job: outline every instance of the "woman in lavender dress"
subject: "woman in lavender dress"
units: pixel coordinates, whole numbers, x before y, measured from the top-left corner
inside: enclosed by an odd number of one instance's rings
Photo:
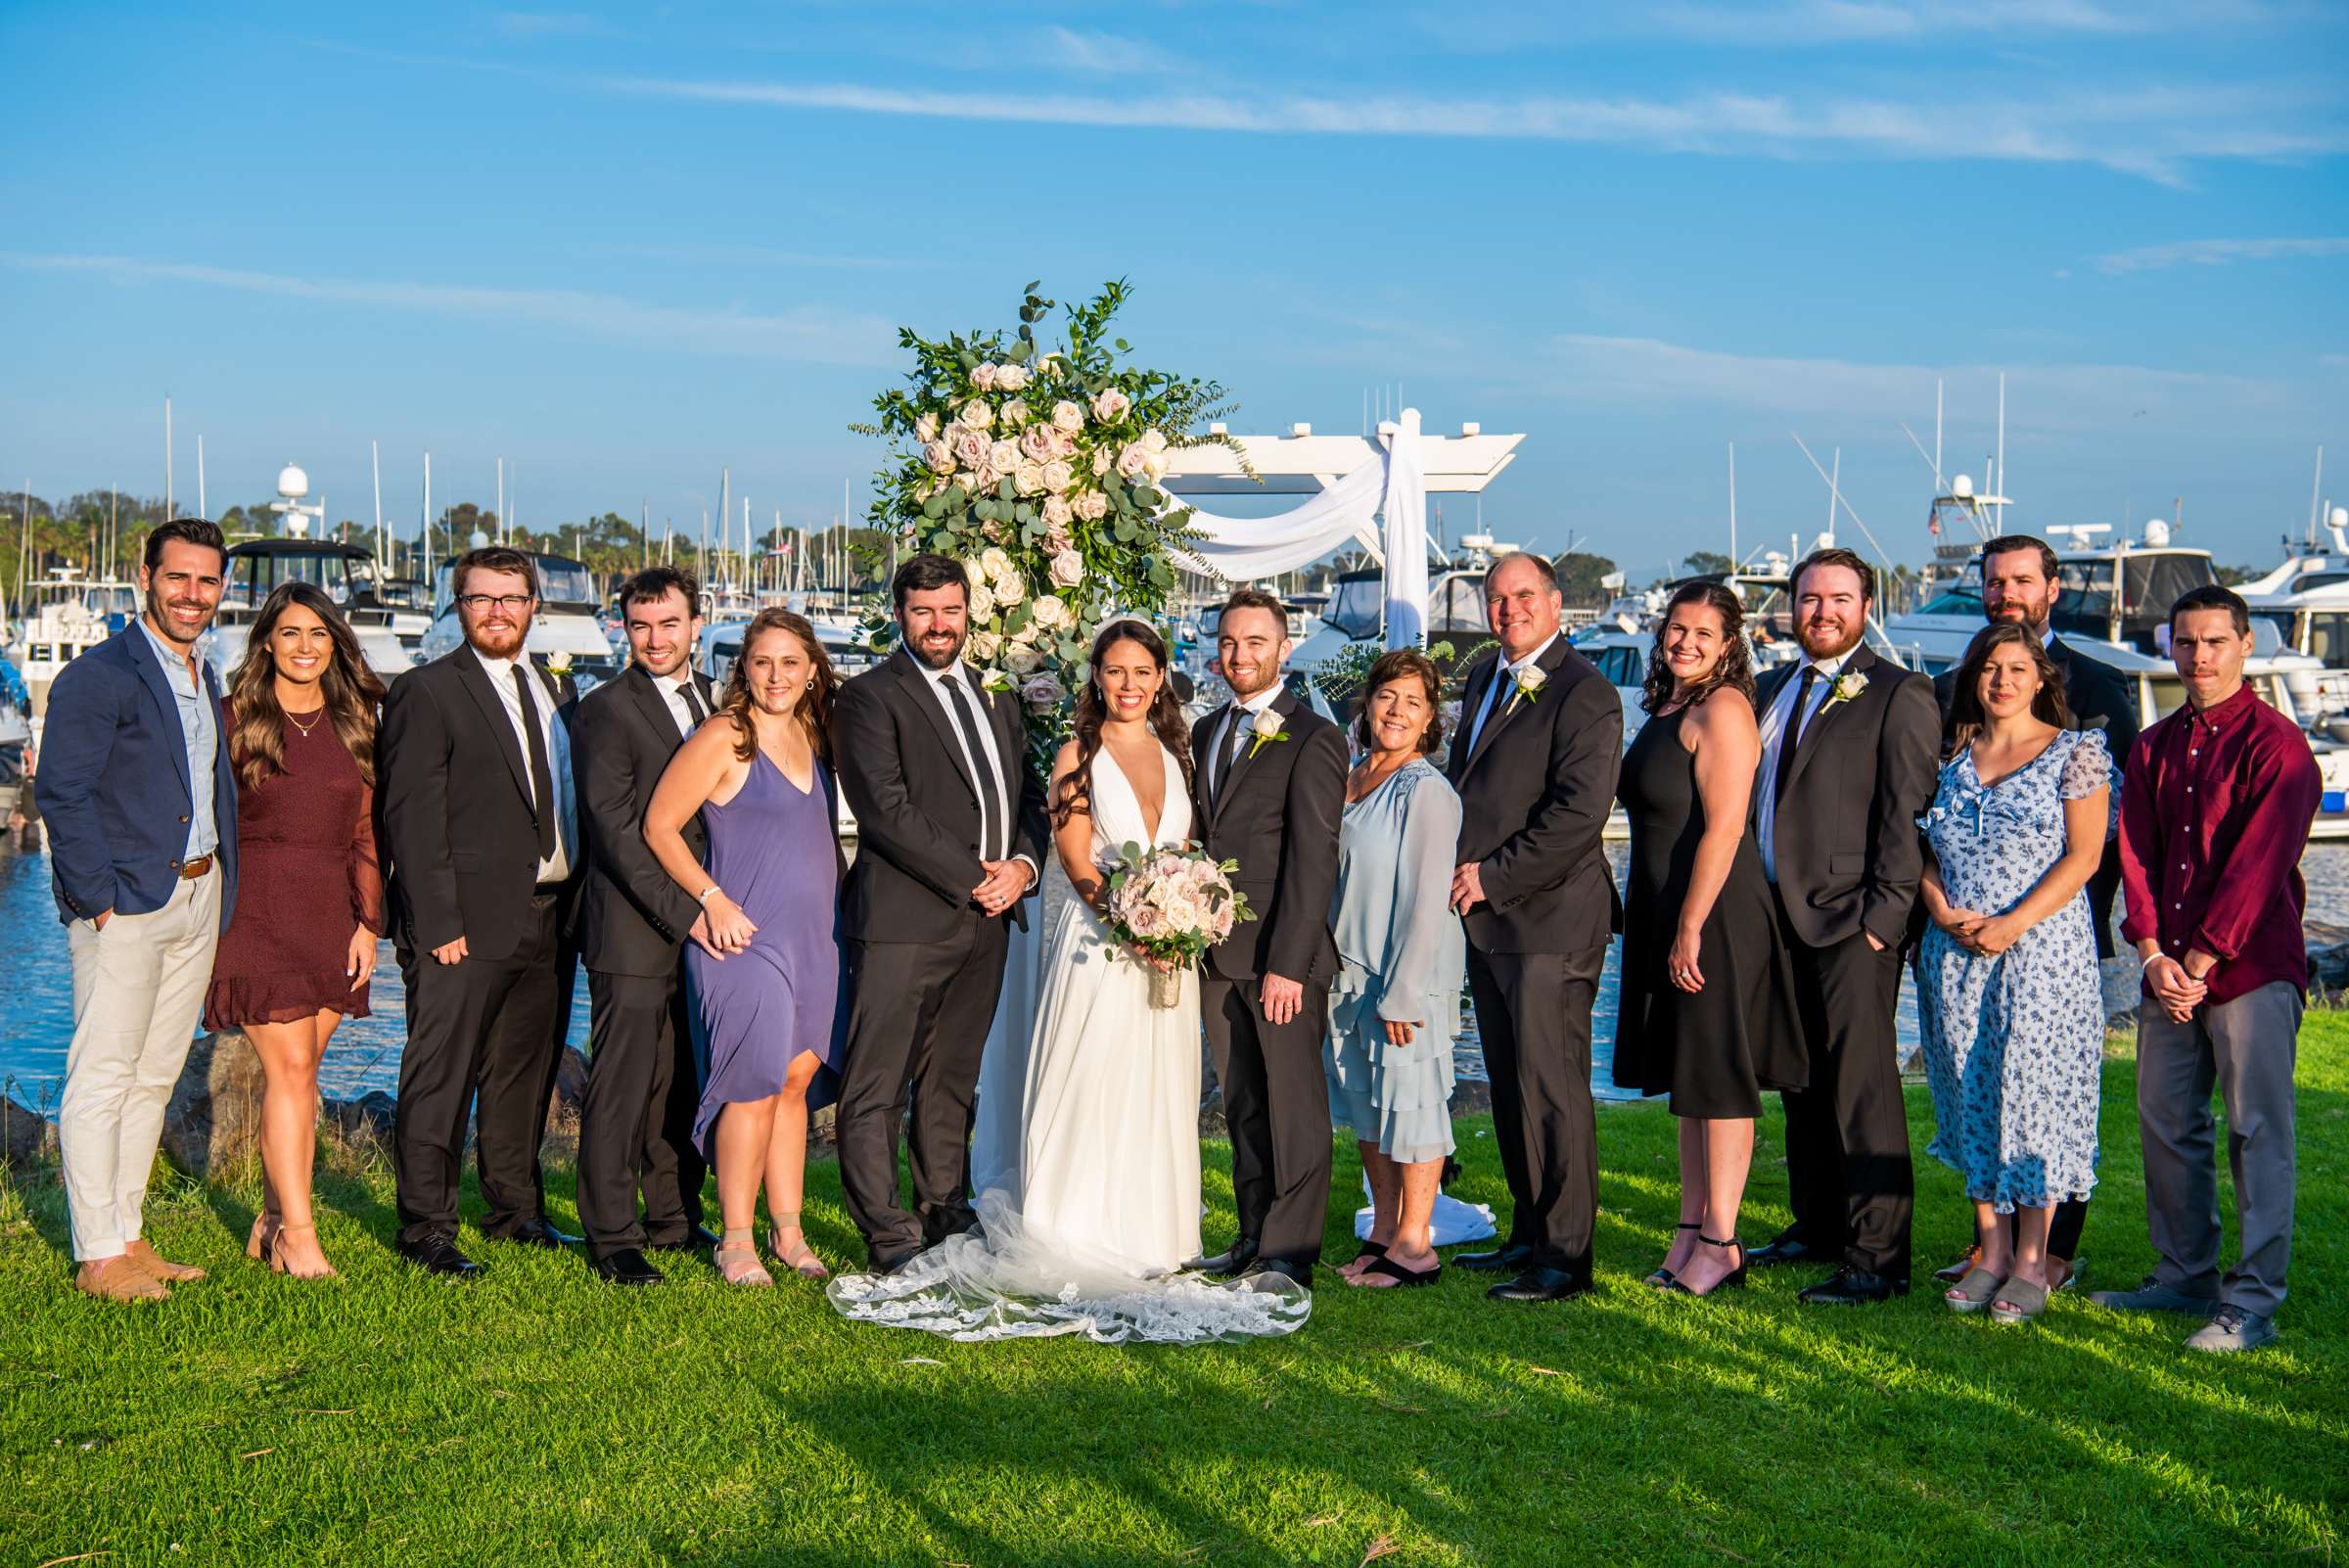
[[[754,1239],[757,1199],[763,1183],[770,1222],[768,1248],[780,1264],[812,1280],[829,1273],[804,1239],[801,1213],[808,1111],[825,1098],[819,1073],[833,1062],[841,956],[835,921],[841,862],[831,772],[824,762],[836,676],[810,624],[791,612],[767,609],[753,619],[717,713],[677,750],[647,808],[644,837],[668,872],[704,905],[686,966],[707,1068],[693,1136],[716,1174],[724,1233],[714,1259],[730,1284],[771,1285]],[[708,830],[711,864],[706,870],[688,851],[679,829],[698,810]]]

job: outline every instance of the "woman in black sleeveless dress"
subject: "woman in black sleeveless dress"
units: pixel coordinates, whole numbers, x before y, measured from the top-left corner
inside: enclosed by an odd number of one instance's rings
[[[1750,1164],[1762,1088],[1802,1087],[1807,1076],[1782,942],[1749,820],[1760,747],[1740,604],[1718,582],[1683,585],[1671,600],[1650,665],[1643,704],[1650,716],[1624,757],[1619,790],[1632,829],[1614,1073],[1616,1085],[1669,1097],[1680,1130],[1681,1212],[1674,1247],[1649,1283],[1696,1295],[1744,1281],[1744,1255],[1734,1229]]]

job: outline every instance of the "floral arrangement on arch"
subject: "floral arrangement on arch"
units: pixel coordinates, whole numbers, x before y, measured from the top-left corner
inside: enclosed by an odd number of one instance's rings
[[[1116,613],[1148,617],[1162,608],[1177,582],[1174,554],[1188,537],[1189,508],[1175,507],[1160,486],[1175,450],[1202,442],[1240,449],[1227,435],[1193,433],[1227,410],[1220,384],[1122,364],[1130,345],[1108,336],[1108,324],[1129,291],[1120,280],[1083,304],[1066,306],[1066,340],[1059,347],[1039,347],[1036,327],[1057,305],[1027,285],[1016,331],[955,334],[935,341],[900,328],[899,345],[915,356],[904,386],[876,396],[877,423],[852,428],[892,440],[891,458],[878,475],[870,521],[893,538],[962,561],[971,580],[971,631],[964,656],[995,688],[1016,690],[1040,723],[1031,726],[1038,769],[1049,767],[1097,625]]]

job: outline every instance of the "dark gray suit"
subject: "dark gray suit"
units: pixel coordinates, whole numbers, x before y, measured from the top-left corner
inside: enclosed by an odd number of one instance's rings
[[[1939,726],[1928,677],[1886,663],[1864,646],[1853,653],[1841,671],[1866,684],[1846,702],[1813,691],[1810,714],[1781,778],[1767,743],[1756,787],[1758,820],[1765,791],[1775,795],[1768,864],[1774,867],[1773,892],[1795,977],[1796,1003],[1811,1065],[1809,1087],[1783,1092],[1793,1235],[1822,1254],[1904,1283],[1909,1273],[1913,1178],[1893,1024],[1901,954],[1923,864],[1915,823],[1934,792]],[[1765,723],[1780,692],[1808,667],[1801,663],[1770,671],[1757,692],[1756,707]]]
[[[1493,1092],[1496,1136],[1513,1204],[1506,1246],[1530,1250],[1529,1264],[1589,1279],[1598,1174],[1590,1080],[1591,1009],[1611,934],[1620,924],[1620,901],[1603,853],[1602,835],[1617,790],[1622,750],[1623,711],[1613,688],[1560,634],[1536,661],[1547,678],[1539,694],[1514,701],[1493,687],[1501,670],[1497,649],[1469,668],[1447,773],[1462,801],[1458,862],[1478,864],[1486,899],[1465,915],[1469,982]],[[1494,708],[1479,728],[1490,693]]]
[[[1193,725],[1195,815],[1206,853],[1238,862],[1232,881],[1256,916],[1208,952],[1201,978],[1201,1017],[1221,1091],[1233,1154],[1233,1189],[1239,1235],[1257,1244],[1262,1258],[1309,1267],[1319,1260],[1333,1146],[1321,1038],[1327,1023],[1327,992],[1339,965],[1328,923],[1335,887],[1347,767],[1344,733],[1285,689],[1269,704],[1288,739],[1242,743],[1235,761],[1223,733],[1227,717],[1245,734],[1253,718],[1226,703]],[[1301,983],[1305,995],[1298,1015],[1285,1025],[1267,1022],[1259,997],[1267,974]],[[1210,757],[1221,737],[1223,756]]]
[[[701,907],[658,862],[642,834],[645,812],[658,781],[684,738],[660,684],[633,663],[622,675],[580,700],[575,724],[574,766],[587,867],[578,912],[577,943],[590,979],[592,1055],[581,1116],[576,1198],[590,1255],[599,1258],[623,1249],[683,1246],[701,1221],[705,1165],[690,1137],[700,1091],[689,1002],[682,975],[682,946]],[[706,835],[698,812],[682,829],[688,850],[706,861]],[[715,707],[710,681],[692,675],[705,714]],[[641,1223],[636,1206],[641,1187],[645,1214]]]

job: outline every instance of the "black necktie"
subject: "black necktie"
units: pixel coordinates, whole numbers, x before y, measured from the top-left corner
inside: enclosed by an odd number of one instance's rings
[[[982,811],[982,859],[995,859],[996,825],[1003,821],[999,785],[988,763],[988,756],[974,711],[958,669],[948,671],[942,680],[950,700],[965,746],[969,753]]]
[[[1787,787],[1813,684],[1819,672],[1816,666],[1806,662],[1799,680],[1793,710],[1781,734],[1773,783],[1773,799],[1781,800]]]
[[[542,863],[553,856],[557,840],[556,812],[557,807],[543,727],[530,691],[530,676],[524,663],[518,661],[512,668],[512,675],[523,713],[536,823],[538,857]]]
[[[692,725],[697,729],[709,715],[700,698],[696,685],[690,678],[679,682],[677,689],[686,703]]]

